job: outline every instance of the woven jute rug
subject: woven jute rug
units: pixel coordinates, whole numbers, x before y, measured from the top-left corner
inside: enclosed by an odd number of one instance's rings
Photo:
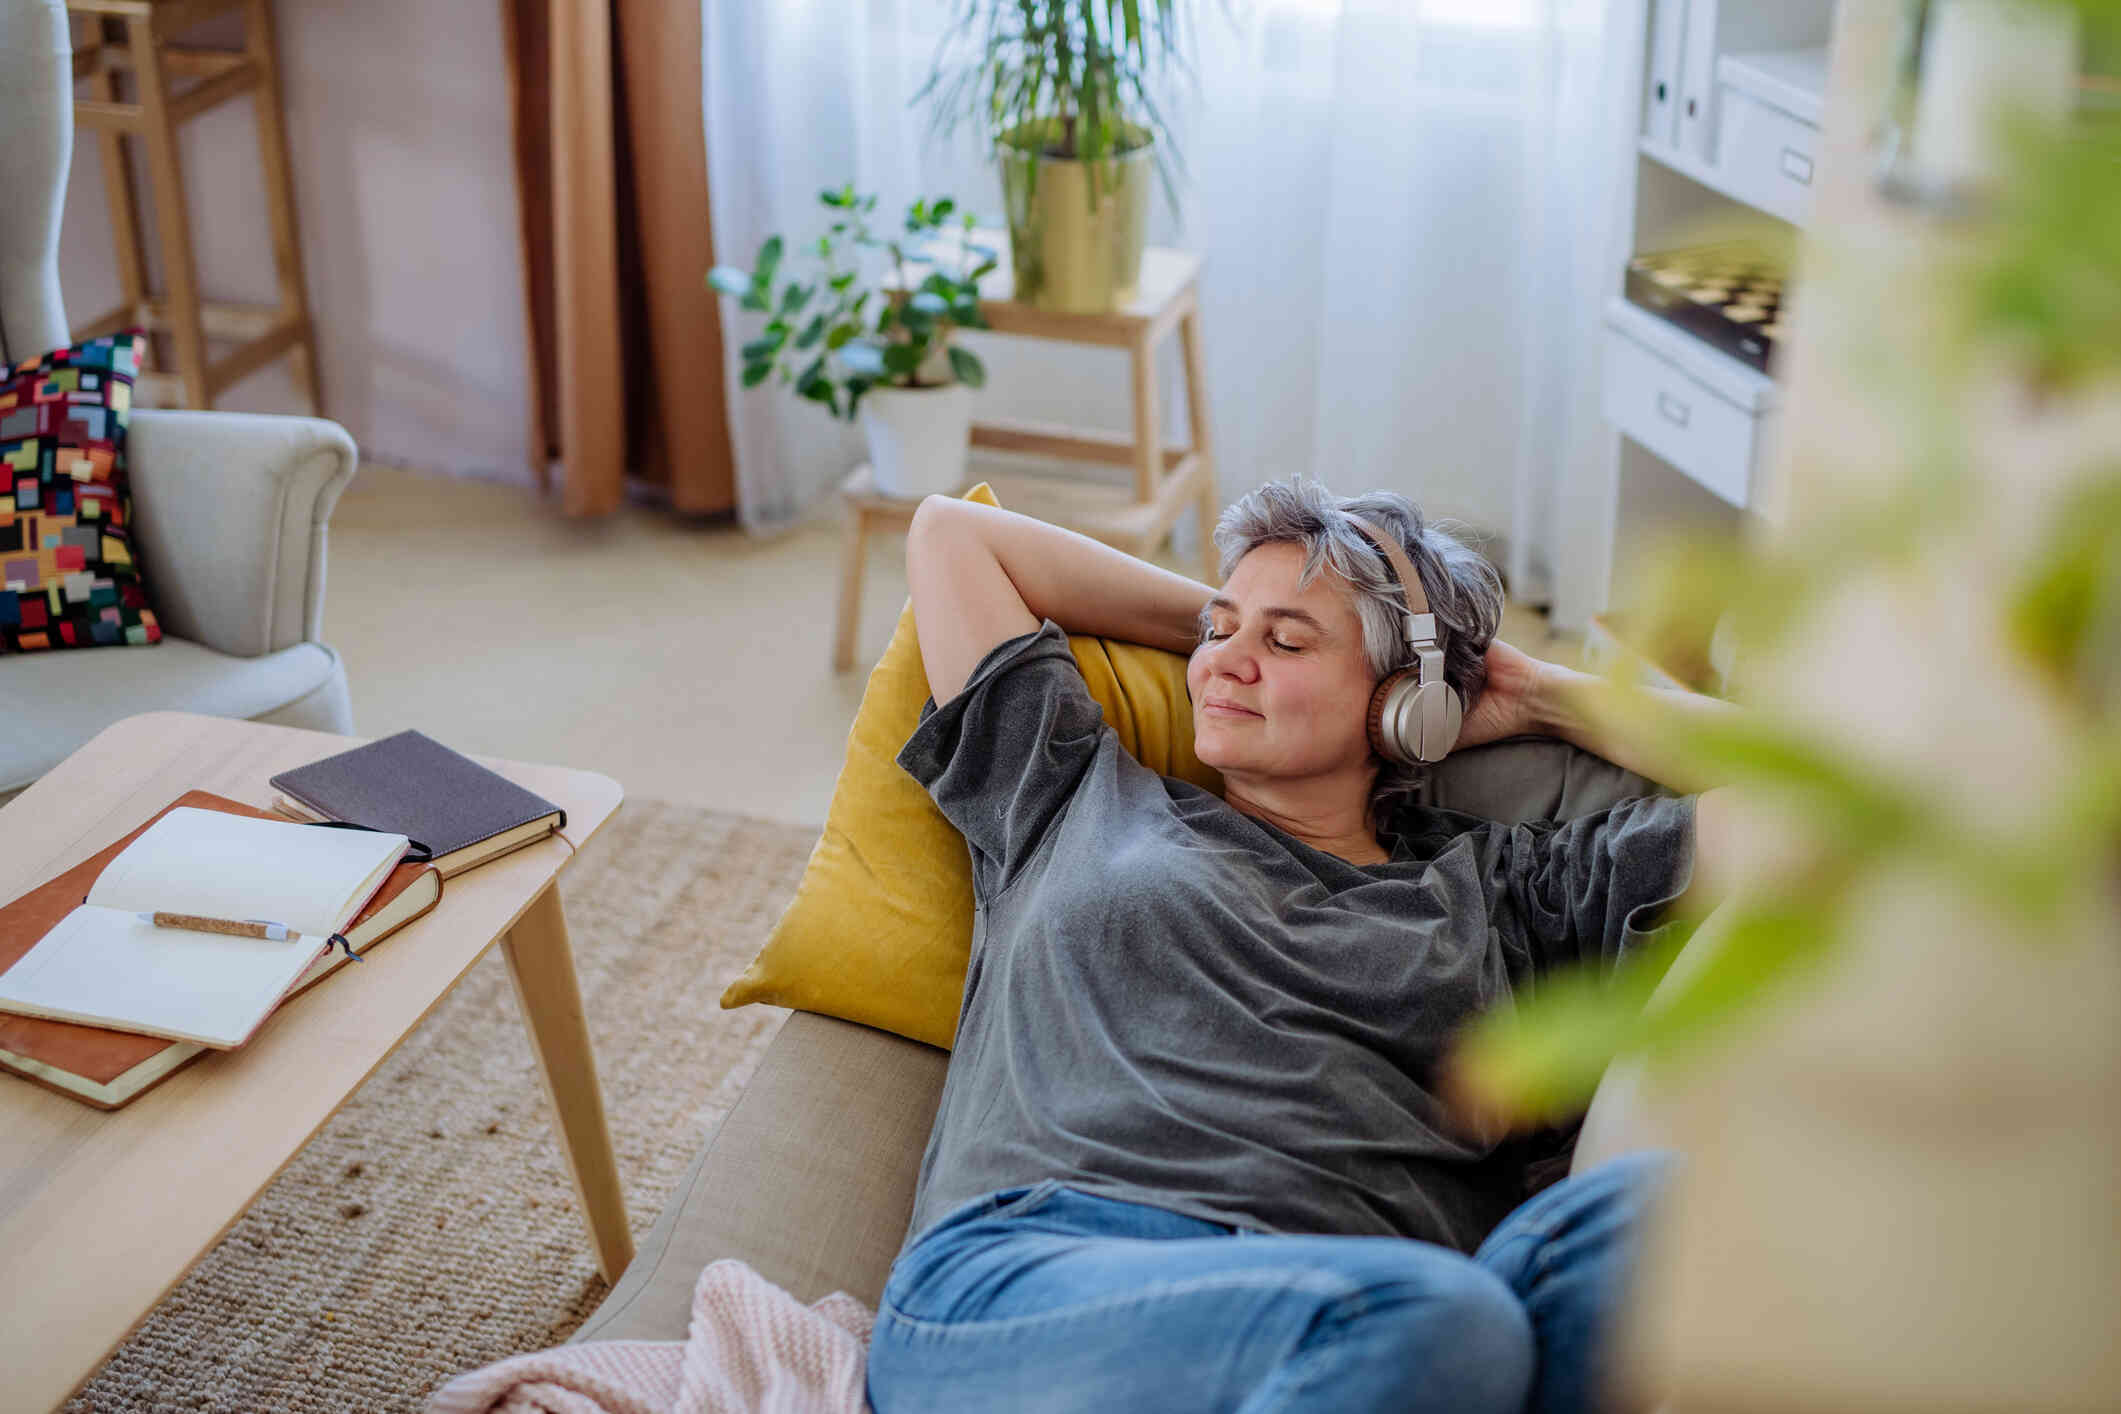
[[[506,1356],[563,1342],[605,1295],[500,950],[495,947],[352,1097],[71,1402],[68,1411],[226,1411],[230,1414],[412,1410],[451,1375]],[[653,801],[630,800],[562,874],[561,889],[626,1201],[636,1241],[645,1235],[691,1155],[740,1094],[786,1011],[759,1006],[720,1011],[718,993],[753,957],[796,886],[816,832]]]

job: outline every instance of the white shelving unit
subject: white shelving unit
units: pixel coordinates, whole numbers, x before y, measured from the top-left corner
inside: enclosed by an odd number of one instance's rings
[[[1607,0],[1607,65],[1612,81],[1609,200],[1599,241],[1604,298],[1598,311],[1596,375],[1578,393],[1576,426],[1592,428],[1564,472],[1561,542],[1549,615],[1558,627],[1581,631],[1614,597],[1617,555],[1663,528],[1695,522],[1735,530],[1747,515],[1772,515],[1778,498],[1768,479],[1781,402],[1778,384],[1756,369],[1625,300],[1622,291],[1626,266],[1635,255],[1701,242],[1746,222],[1793,251],[1809,210],[1835,0]]]

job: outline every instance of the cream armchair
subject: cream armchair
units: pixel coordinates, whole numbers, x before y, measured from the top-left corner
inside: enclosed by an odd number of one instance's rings
[[[353,725],[344,667],[321,636],[328,518],[357,467],[356,447],[343,427],[309,418],[139,409],[132,414],[128,454],[141,560],[165,638],[158,646],[75,650],[0,658],[0,797],[5,801],[113,721],[146,710],[176,709],[350,733]],[[70,342],[57,271],[60,216],[73,142],[71,47],[62,0],[0,1],[0,190],[0,362],[17,363]]]

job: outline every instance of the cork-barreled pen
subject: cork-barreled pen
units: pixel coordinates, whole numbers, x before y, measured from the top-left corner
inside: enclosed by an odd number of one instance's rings
[[[235,920],[164,911],[137,913],[137,918],[158,927],[189,930],[275,941],[288,941],[300,938],[301,934],[282,923],[259,920]]]

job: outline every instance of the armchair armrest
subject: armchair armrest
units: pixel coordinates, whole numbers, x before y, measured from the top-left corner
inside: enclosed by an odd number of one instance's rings
[[[140,409],[132,413],[127,456],[143,572],[165,631],[233,656],[255,657],[321,637],[327,520],[357,467],[357,450],[347,431],[330,421],[286,416]]]

